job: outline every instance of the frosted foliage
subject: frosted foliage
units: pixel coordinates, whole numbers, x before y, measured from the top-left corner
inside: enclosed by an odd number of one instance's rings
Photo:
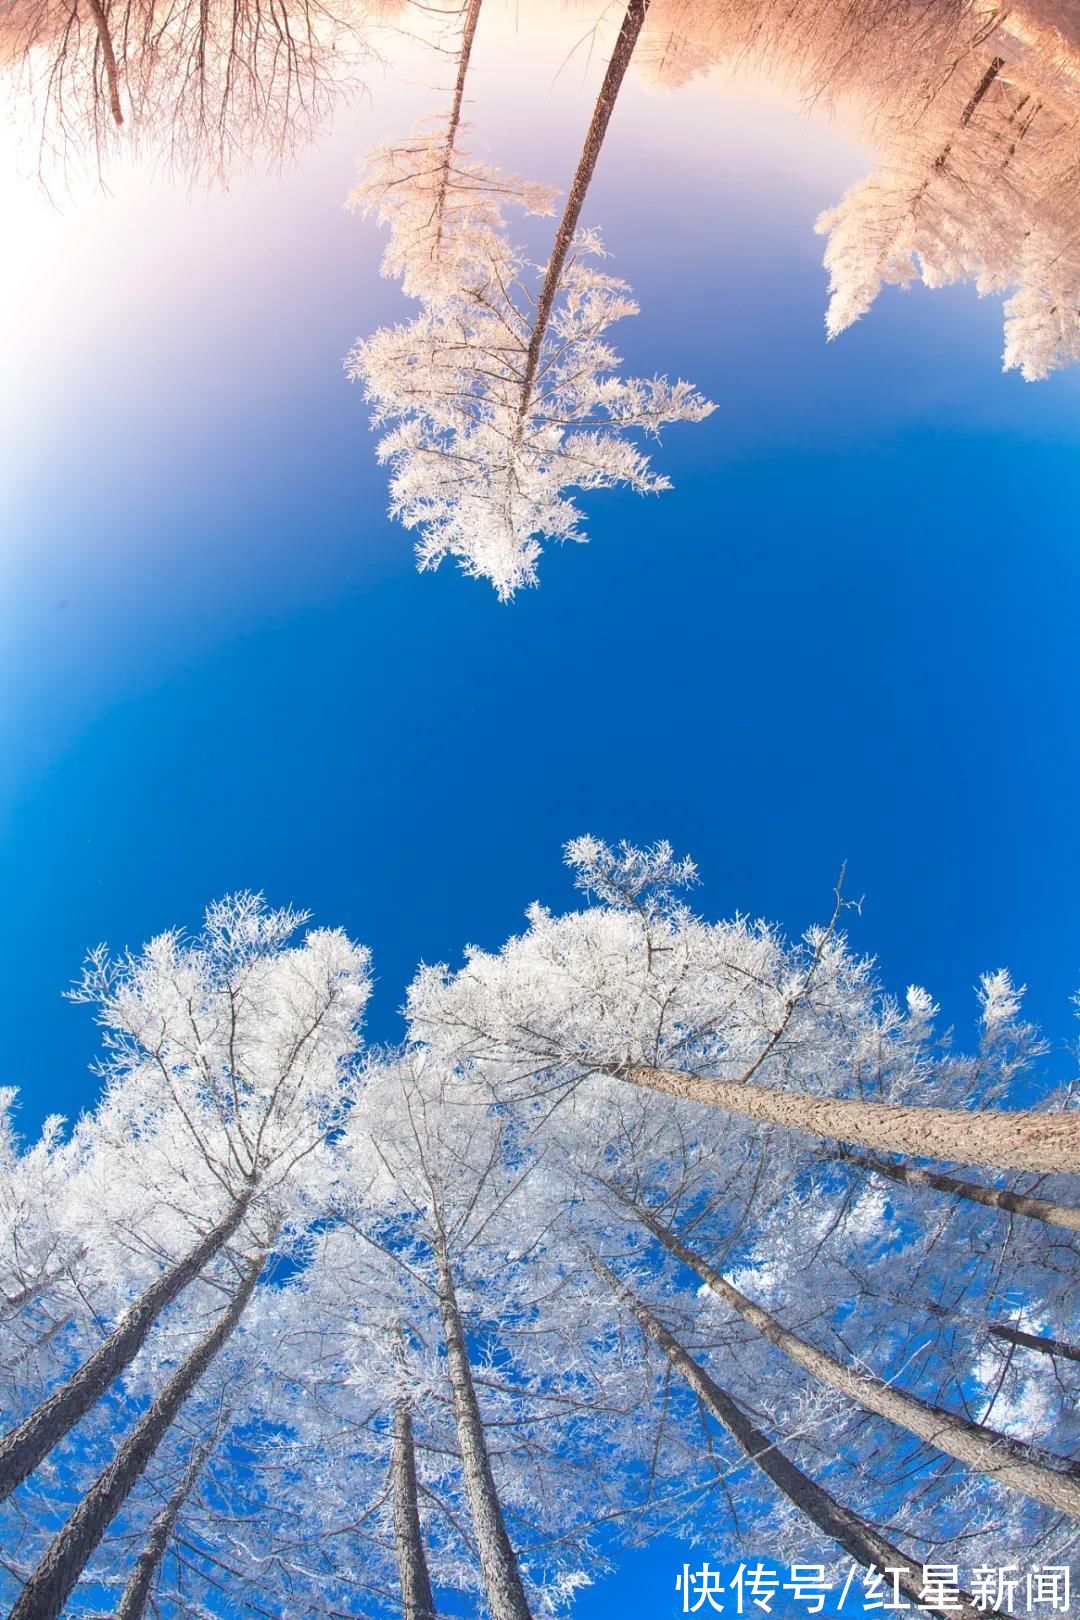
[[[596,233],[580,233],[562,270],[552,311],[544,327],[534,374],[529,372],[540,270],[530,264],[497,227],[497,205],[506,190],[536,211],[545,199],[485,171],[487,190],[475,180],[462,193],[464,222],[453,217],[434,261],[426,232],[410,227],[411,205],[380,200],[377,208],[392,224],[386,266],[402,276],[405,290],[425,295],[424,308],[410,324],[381,330],[354,347],[345,364],[349,376],[362,382],[376,428],[390,427],[378,444],[379,460],[391,467],[390,514],[420,534],[416,553],[422,570],[454,557],[468,575],[490,580],[502,600],[534,582],[542,541],[584,540],[580,511],[566,492],[624,486],[644,494],[668,489],[668,479],[651,471],[647,456],[624,436],[632,430],[654,438],[670,422],[701,420],[714,408],[684,380],[619,378],[620,357],[604,336],[613,323],[638,311],[626,285],[598,269],[602,246]]]
[[[416,551],[421,569],[454,557],[469,576],[488,578],[504,601],[524,585],[534,584],[542,540],[584,540],[580,512],[566,492],[624,486],[644,494],[668,489],[668,479],[651,471],[647,456],[623,436],[632,429],[654,438],[668,422],[701,420],[713,408],[686,381],[618,378],[619,356],[604,337],[610,325],[638,311],[624,283],[602,272],[594,262],[602,250],[595,235],[582,236],[561,279],[560,292],[541,350],[536,384],[523,390],[531,332],[528,264],[499,236],[486,239],[486,279],[463,297],[429,307],[408,325],[381,330],[353,350],[346,365],[350,376],[362,382],[376,428],[394,424],[378,443],[378,458],[391,468],[390,514],[421,534]]]
[[[930,289],[967,281],[981,294],[1004,295],[1004,366],[1033,381],[1075,361],[1080,353],[1080,218],[1075,181],[1080,154],[1080,57],[1075,6],[1037,1],[1023,7],[994,9],[960,0],[929,6],[917,2],[840,8],[827,0],[811,0],[794,11],[780,0],[739,0],[723,6],[680,0],[653,0],[639,55],[640,70],[656,84],[674,87],[711,68],[771,76],[809,104],[839,102],[873,154],[873,171],[819,218],[816,229],[827,237],[825,264],[830,279],[826,329],[832,339],[866,314],[884,288],[920,282]]]
[[[102,1122],[138,1138],[146,1150],[163,1155],[193,1150],[215,1180],[232,1188],[282,1182],[341,1121],[352,1091],[351,1062],[359,1045],[359,1024],[370,988],[368,953],[337,930],[313,930],[293,944],[304,914],[268,908],[259,895],[239,894],[209,908],[202,933],[191,939],[174,932],[157,936],[140,955],[111,960],[103,950],[93,954],[76,995],[95,1004],[106,1035],[108,1084]]]
[[[1062,253],[1052,232],[1033,232],[1021,260],[1021,284],[1005,302],[1005,367],[1019,369],[1027,381],[1041,380],[1057,369],[1073,364],[1080,356],[1080,252]]]
[[[930,1096],[955,1107],[990,1104],[1026,1084],[1033,1064],[1046,1051],[1037,1031],[1020,1017],[1019,994],[1006,974],[988,975],[980,991],[982,1035],[981,1054],[970,1058],[939,1044],[934,1029],[935,1005],[926,990],[910,989],[906,1005],[881,992],[868,960],[851,950],[834,923],[791,943],[764,922],[740,918],[716,924],[696,916],[672,890],[694,874],[666,845],[613,851],[596,839],[577,839],[567,846],[567,859],[581,886],[606,902],[558,917],[537,904],[529,909],[527,930],[494,953],[472,948],[458,972],[434,965],[421,969],[408,995],[411,1033],[450,1059],[467,1055],[506,1095],[525,1095],[546,1075],[567,1086],[591,1072],[619,1073],[635,1065],[649,1065],[813,1096],[870,1097],[899,1104],[922,1103]]]
[[[244,894],[211,906],[199,935],[163,934],[136,956],[93,955],[78,995],[97,1004],[106,1042],[104,1096],[70,1133],[52,1120],[36,1143],[19,1141],[10,1093],[0,1098],[0,1400],[7,1427],[38,1411],[195,1235],[247,1192],[243,1225],[159,1316],[139,1352],[28,1485],[0,1505],[0,1598],[11,1601],[57,1527],[220,1314],[252,1252],[285,1252],[289,1264],[266,1270],[230,1340],[204,1370],[63,1611],[76,1618],[111,1611],[167,1500],[177,1516],[154,1583],[154,1611],[171,1619],[255,1610],[270,1616],[399,1613],[403,1557],[428,1569],[439,1613],[486,1611],[496,1620],[560,1613],[631,1544],[664,1532],[718,1560],[838,1561],[830,1501],[855,1535],[883,1535],[904,1559],[989,1564],[1074,1561],[1080,1552],[1071,1505],[1080,1439],[1080,1351],[1075,1344],[1076,1175],[952,1171],[942,1181],[917,1157],[857,1150],[823,1130],[786,1129],[641,1075],[738,1082],[733,1091],[909,1112],[964,1108],[965,1130],[1005,1103],[1059,1116],[1076,1107],[1072,1090],[1049,1091],[1037,1066],[1046,1049],[1007,970],[984,974],[975,993],[979,1048],[954,1051],[927,989],[890,997],[832,919],[792,942],[761,920],[707,921],[688,907],[697,868],[663,841],[644,847],[583,836],[564,849],[582,900],[562,916],[534,904],[524,931],[496,951],[470,950],[460,968],[424,967],[409,992],[407,1045],[360,1054],[358,1021],[368,992],[368,955],[342,935]],[[784,1484],[761,1465],[764,1454],[785,1459]],[[402,1509],[411,1456],[416,1513]]]
[[[0,1091],[0,1297],[10,1305],[30,1297],[50,1276],[60,1273],[78,1255],[82,1245],[68,1190],[80,1171],[78,1148],[63,1141],[63,1122],[58,1116],[46,1120],[39,1140],[23,1150],[15,1129],[14,1116],[16,1093],[8,1087]]]
[[[979,994],[984,1029],[990,1036],[1015,1024],[1018,1018],[1026,986],[1015,986],[1007,969],[1001,969],[981,976]]]
[[[655,909],[670,904],[675,891],[692,886],[697,880],[697,868],[689,857],[676,858],[671,845],[664,840],[644,850],[623,842],[614,850],[602,841],[586,835],[570,841],[565,848],[566,863],[574,873],[576,887],[610,904]]]
[[[768,925],[741,920],[710,924],[679,908],[637,907],[617,893],[610,904],[556,918],[539,906],[530,910],[528,931],[493,954],[473,949],[458,974],[437,967],[422,970],[410,992],[408,1007],[413,1034],[448,1054],[466,1045],[472,1057],[511,1077],[548,1064],[571,1075],[587,1069],[667,1062],[732,1078],[739,1076],[762,1054],[781,1024],[785,1035],[755,1078],[783,1078],[811,1090],[836,1087],[859,1049],[850,1032],[878,1033],[869,967],[835,936],[788,947]],[[658,851],[623,851],[618,858],[619,877],[657,869]],[[661,869],[686,871],[661,848]],[[579,865],[583,843],[570,845],[571,864]],[[832,1073],[826,1055],[836,1054]]]
[[[489,274],[489,245],[492,235],[503,228],[505,207],[512,205],[534,214],[551,214],[555,208],[552,189],[522,179],[471,157],[461,146],[469,127],[444,118],[425,121],[407,139],[373,148],[362,160],[362,176],[348,203],[387,229],[388,239],[382,262],[382,274],[399,280],[405,294],[434,303],[462,292]]]
[[[859,182],[848,192],[840,206],[820,215],[816,229],[829,237],[824,262],[830,278],[830,297],[826,320],[827,335],[833,339],[869,311],[884,285],[909,286],[918,276],[914,225],[883,181],[875,177]]]

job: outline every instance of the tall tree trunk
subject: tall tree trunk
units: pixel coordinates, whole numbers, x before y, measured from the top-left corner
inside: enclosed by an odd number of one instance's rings
[[[458,1440],[461,1451],[463,1475],[475,1531],[481,1569],[491,1620],[532,1620],[494,1480],[463,1327],[459,1311],[449,1255],[444,1235],[440,1231],[433,1242],[438,1274],[438,1296]]]
[[[111,35],[104,10],[99,0],[87,0],[88,8],[94,20],[101,48],[109,95],[110,110],[114,122],[119,128],[124,122],[120,101],[118,68]]]
[[[483,0],[468,0],[463,24],[462,39],[459,51],[457,71],[448,122],[441,169],[441,176],[436,196],[435,213],[438,220],[435,254],[438,258],[442,246],[443,218],[447,194],[449,188],[453,156],[461,121],[465,85],[481,7]]]
[[[54,1536],[11,1611],[8,1620],[57,1620],[96,1547],[159,1447],[179,1411],[238,1324],[254,1290],[267,1258],[262,1250],[249,1265],[227,1309],[182,1362],[119,1449],[113,1460],[98,1476],[62,1529]]]
[[[158,1316],[200,1272],[238,1230],[252,1197],[250,1189],[238,1198],[226,1216],[183,1259],[175,1263],[146,1290],[104,1342],[73,1375],[0,1442],[0,1503],[16,1488],[83,1417],[139,1352]]]
[[[962,1199],[1075,1231],[1080,1231],[1080,1208],[995,1188],[986,1187],[941,1173],[913,1166],[882,1160],[873,1155],[846,1152],[839,1156],[843,1161],[911,1187],[929,1186]]]
[[[815,1526],[863,1566],[900,1570],[899,1587],[917,1605],[923,1585],[923,1570],[873,1526],[840,1503],[787,1458],[766,1435],[747,1418],[727,1391],[723,1390],[601,1258],[591,1254],[590,1263],[704,1405],[735,1440],[740,1449]],[[969,1620],[990,1616],[992,1620],[1007,1620],[998,1611],[978,1609],[968,1594],[961,1594],[959,1606],[944,1611],[925,1604],[930,1611]]]
[[[630,0],[606,71],[557,233],[536,308],[522,381],[517,423],[518,439],[522,433],[536,382],[542,348],[560,282],[619,91],[628,68],[651,0]]]
[[[961,127],[967,126],[979,104],[986,96],[1005,63],[1004,58],[996,55],[987,68],[961,114],[959,121]]]
[[[639,1218],[668,1251],[696,1273],[711,1291],[792,1361],[863,1408],[882,1417],[994,1481],[1017,1490],[1059,1512],[1080,1518],[1080,1465],[1054,1453],[1039,1452],[1048,1462],[1035,1461],[1032,1449],[996,1430],[966,1419],[903,1392],[866,1371],[846,1366],[788,1330],[770,1313],[744,1295],[706,1261],[641,1206],[632,1205]]]
[[[194,1453],[177,1486],[152,1521],[144,1544],[122,1594],[113,1620],[143,1620],[158,1571],[163,1561],[179,1515],[214,1448],[214,1441],[208,1441]]]
[[[400,1584],[403,1620],[435,1620],[436,1613],[423,1539],[418,1503],[414,1437],[409,1402],[401,1397],[395,1406],[391,1469],[395,1550]]]
[[[748,1081],[725,1081],[674,1070],[632,1063],[608,1066],[605,1072],[651,1090],[695,1102],[702,1102],[749,1119],[873,1149],[1031,1172],[1076,1171],[1080,1168],[1080,1112],[965,1110],[891,1104],[801,1094]]]

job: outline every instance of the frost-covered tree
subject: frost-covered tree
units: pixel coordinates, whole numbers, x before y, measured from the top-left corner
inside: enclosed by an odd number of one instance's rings
[[[1025,1384],[1028,1405],[1010,1413],[988,1388],[981,1417],[977,1406],[989,1372],[969,1333],[963,1358],[927,1361],[922,1353],[935,1318],[921,1276],[947,1278],[962,1246],[948,1247],[932,1207],[895,1222],[878,1187],[851,1191],[831,1160],[820,1161],[787,1132],[748,1137],[716,1131],[712,1109],[601,1079],[560,1098],[546,1128],[548,1168],[567,1177],[566,1207],[593,1265],[606,1252],[608,1269],[633,1266],[650,1320],[668,1323],[664,1336],[637,1317],[673,1367],[707,1404],[740,1454],[755,1458],[780,1446],[782,1478],[764,1475],[805,1522],[863,1563],[880,1562],[881,1540],[904,1544],[897,1568],[947,1552],[962,1495],[964,1537],[989,1563],[1009,1544],[1020,1555],[1074,1509],[1076,1435],[1065,1413],[1053,1428],[1037,1402],[1030,1369]],[[783,1517],[751,1522],[734,1532],[750,1510],[741,1495],[729,1556],[751,1551],[805,1557],[808,1525],[796,1517],[786,1544]],[[678,1472],[692,1480],[706,1459],[693,1457],[693,1411],[682,1417],[689,1457]],[[1018,1255],[1002,1262],[1009,1278],[1034,1280],[1031,1266]],[[883,1278],[909,1291],[900,1313],[884,1298]],[[594,1319],[575,1331],[575,1341],[602,1330]],[[706,1378],[700,1389],[687,1355]],[[1053,1376],[1047,1367],[1041,1384],[1045,1396]]]
[[[911,116],[911,94],[901,97],[878,121],[879,160],[874,175],[854,186],[837,207],[822,214],[816,228],[828,238],[825,262],[830,276],[829,337],[836,336],[867,312],[885,284],[974,282],[980,293],[1006,292],[1004,365],[1032,381],[1076,360],[1076,310],[1080,268],[1075,249],[1077,216],[1072,179],[1076,162],[1074,86],[1061,90],[1061,62],[1008,36],[1004,25],[987,39],[985,25],[973,18],[971,48],[962,68],[938,87],[917,119]]]
[[[844,1505],[792,1461],[776,1440],[748,1417],[742,1405],[724,1388],[600,1256],[592,1259],[597,1275],[609,1286],[615,1299],[633,1316],[648,1339],[655,1343],[703,1408],[723,1429],[746,1459],[755,1465],[799,1516],[873,1575],[885,1569],[895,1573],[898,1592],[930,1613],[962,1615],[969,1620],[988,1613],[1002,1619],[998,1610],[976,1602],[965,1591],[941,1608],[926,1594],[924,1569],[875,1526]]]
[[[577,1359],[560,1365],[563,1298],[579,1268],[575,1254],[569,1269],[554,1230],[564,1189],[544,1179],[543,1140],[531,1131],[537,1119],[492,1107],[486,1085],[449,1070],[428,1053],[416,1050],[371,1071],[348,1130],[350,1162],[342,1184],[349,1196],[343,1206],[362,1251],[348,1266],[355,1291],[365,1248],[367,1274],[384,1275],[378,1293],[386,1300],[383,1336],[398,1332],[396,1378],[412,1367],[412,1390],[398,1388],[394,1417],[406,1392],[417,1452],[455,1456],[460,1475],[433,1486],[450,1515],[436,1509],[478,1563],[484,1598],[491,1615],[522,1617],[565,1600],[601,1561],[588,1540],[595,1521],[624,1510],[618,1469],[611,1470],[612,1437],[634,1407],[621,1386],[622,1367],[598,1357],[587,1380]],[[371,1321],[371,1284],[357,1293],[352,1307]],[[461,1532],[462,1512],[452,1507],[459,1493],[470,1530]]]
[[[633,430],[655,437],[668,422],[700,420],[713,409],[687,382],[662,379],[623,379],[618,376],[619,357],[605,337],[610,325],[638,311],[626,285],[600,270],[595,261],[603,252],[596,236],[581,237],[563,269],[556,307],[549,320],[540,373],[522,413],[533,323],[527,262],[503,237],[492,237],[488,280],[463,299],[426,310],[407,325],[382,330],[354,349],[348,361],[349,374],[363,382],[376,427],[391,427],[379,442],[378,455],[391,468],[390,513],[421,534],[416,552],[422,569],[453,556],[470,576],[489,578],[502,600],[535,581],[542,540],[583,540],[579,510],[566,491],[624,486],[646,494],[669,488],[668,479],[651,471],[647,456],[625,437]]]
[[[259,896],[243,894],[209,907],[201,934],[190,940],[175,932],[160,936],[140,955],[111,960],[102,949],[91,958],[76,998],[95,1003],[106,1036],[105,1095],[81,1134],[89,1140],[89,1166],[69,1191],[78,1199],[85,1248],[92,1253],[101,1234],[103,1257],[113,1265],[110,1306],[99,1296],[99,1318],[114,1324],[102,1337],[74,1343],[78,1362],[0,1442],[0,1477],[6,1497],[59,1445],[139,1355],[158,1321],[194,1283],[205,1293],[208,1266],[229,1268],[235,1280],[218,1277],[232,1301],[192,1347],[132,1434],[124,1459],[130,1488],[197,1379],[236,1325],[280,1232],[307,1220],[325,1174],[325,1144],[342,1123],[355,1094],[354,1056],[369,986],[367,953],[336,931],[316,930],[294,944],[304,914],[268,908]],[[70,1573],[73,1561],[65,1542],[56,1591]],[[238,1273],[231,1255],[235,1247],[243,1256]]]
[[[11,1610],[11,1620],[56,1620],[102,1538],[159,1449],[180,1412],[235,1331],[251,1299],[277,1234],[268,1231],[252,1255],[246,1256],[225,1309],[199,1338],[151,1401],[112,1458],[87,1488],[74,1512],[50,1542],[41,1559],[24,1584]]]
[[[874,170],[820,217],[816,228],[827,237],[825,261],[829,274],[828,336],[835,337],[868,311],[885,285],[973,283],[981,294],[1005,294],[1005,365],[1032,381],[1075,361],[1077,292],[1080,283],[1075,186],[1080,55],[1074,11],[1043,0],[1022,8],[993,8],[961,0],[930,6],[912,0],[845,8],[826,0],[811,0],[794,11],[779,0],[655,0],[637,57],[643,71],[659,84],[677,86],[712,68],[766,73],[811,105],[843,103],[874,153]]]
[[[109,1043],[103,1101],[68,1134],[53,1122],[27,1147],[6,1124],[0,1197],[5,1393],[17,1434],[73,1382],[140,1309],[145,1330],[101,1397],[84,1406],[6,1507],[2,1572],[16,1617],[257,1613],[279,1620],[357,1613],[422,1620],[480,1605],[497,1620],[560,1611],[624,1544],[671,1532],[727,1558],[853,1560],[870,1591],[887,1564],[908,1602],[942,1615],[1005,1612],[984,1571],[1007,1559],[1067,1565],[1080,1552],[1080,1351],[1075,1332],[1077,1172],[1053,1159],[1074,1139],[1075,1095],[1043,1086],[1044,1043],[1023,1012],[1023,991],[1001,970],[980,981],[978,1046],[963,1053],[935,1032],[936,1007],[923,989],[892,1001],[832,921],[794,945],[765,924],[704,922],[684,898],[696,871],[664,844],[643,849],[578,839],[567,853],[589,903],[560,917],[533,907],[527,932],[494,955],[474,950],[458,973],[425,968],[409,993],[410,1044],[356,1061],[367,957],[338,933],[293,938],[302,919],[244,895],[213,909],[194,942],[171,934],[117,964],[97,952],[79,994],[98,1003]],[[245,1195],[242,1217],[165,1302],[157,1287]],[[923,1563],[964,1566],[955,1603],[926,1588]]]
[[[502,208],[511,202],[533,212],[550,212],[552,193],[469,158],[460,145],[463,84],[479,7],[467,8],[456,84],[448,118],[405,141],[378,150],[356,200],[390,227],[384,270],[401,278],[405,292],[422,299],[422,311],[408,324],[383,329],[355,346],[345,365],[373,407],[372,426],[385,429],[377,454],[391,469],[390,514],[421,534],[416,552],[422,569],[454,556],[468,574],[490,579],[502,600],[534,581],[543,540],[586,539],[570,490],[626,486],[644,494],[670,487],[626,434],[657,435],[669,422],[701,420],[713,407],[686,382],[618,377],[619,357],[605,336],[615,321],[638,312],[626,284],[602,272],[595,260],[604,254],[597,232],[580,230],[579,221],[613,108],[644,19],[647,0],[632,0],[619,31],[547,264],[536,267],[505,233]]]
[[[388,240],[382,262],[382,274],[399,280],[405,294],[437,306],[444,297],[452,297],[489,276],[494,234],[504,229],[504,209],[513,205],[535,215],[552,212],[552,191],[478,160],[465,150],[459,100],[456,95],[449,115],[426,120],[408,136],[368,151],[363,160],[363,177],[349,198],[349,205],[388,228]]]
[[[426,120],[406,138],[384,143],[366,152],[361,164],[361,178],[348,204],[387,228],[388,241],[382,262],[382,274],[399,279],[406,294],[432,304],[469,288],[477,277],[484,279],[491,235],[504,229],[504,209],[513,204],[533,213],[551,213],[555,193],[476,159],[464,146],[468,127],[463,118],[467,77],[483,0],[469,0],[459,17],[460,33],[453,55],[456,64],[449,104],[444,114]]]
[[[167,1496],[149,1524],[143,1544],[123,1588],[115,1613],[118,1620],[143,1620],[153,1599],[155,1585],[185,1507],[207,1466],[213,1453],[217,1436],[212,1434],[190,1446],[187,1460],[175,1481],[170,1483]]]
[[[358,87],[359,77],[376,59],[371,40],[374,20],[399,8],[390,0],[327,2],[323,0],[183,0],[178,5],[149,0],[23,0],[0,8],[0,73],[15,85],[20,107],[19,130],[39,175],[46,182],[75,170],[104,177],[110,162],[124,150],[147,154],[187,177],[226,180],[235,169],[259,156],[280,164],[319,133],[338,99]]]
[[[899,1014],[877,991],[868,961],[853,954],[838,929],[839,905],[829,926],[812,928],[800,944],[791,946],[763,922],[705,923],[672,894],[672,884],[690,875],[665,844],[644,852],[581,838],[567,847],[579,885],[603,903],[562,917],[531,907],[528,930],[495,954],[472,950],[459,973],[438,967],[423,969],[409,992],[409,1015],[416,1037],[485,1065],[511,1095],[538,1082],[573,1089],[598,1072],[690,1101],[701,1101],[756,1126],[772,1125],[878,1150],[1037,1173],[1073,1170],[1080,1140],[1080,1117],[1072,1106],[1005,1110],[980,1104],[979,1094],[956,1095],[965,1070],[941,1068],[936,1103],[926,1103],[926,1085],[917,1086],[904,1043],[894,1046],[895,1067],[881,1070],[877,1097],[860,1096],[858,1074],[866,1049],[874,1050],[895,1031]],[[993,1070],[979,1080],[993,1101]]]

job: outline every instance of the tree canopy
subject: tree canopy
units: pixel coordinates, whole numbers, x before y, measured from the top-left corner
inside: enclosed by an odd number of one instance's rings
[[[849,1565],[936,1613],[1017,1612],[988,1586],[991,1565],[1063,1569],[1076,1554],[1080,1496],[1075,1390],[1080,1355],[1072,1325],[1077,1263],[1076,1093],[1042,1079],[1046,1049],[1006,971],[981,980],[978,1049],[965,1054],[938,1036],[932,996],[914,986],[897,1002],[843,936],[844,903],[797,942],[750,918],[710,923],[689,906],[695,867],[663,844],[644,850],[581,837],[566,850],[585,902],[560,916],[533,906],[525,930],[494,954],[470,949],[460,968],[422,967],[409,991],[404,1043],[390,1051],[361,1044],[369,956],[344,936],[242,894],[211,906],[200,935],[164,934],[135,956],[93,952],[75,995],[96,1005],[103,1032],[103,1098],[69,1130],[57,1119],[24,1145],[7,1097],[0,1248],[5,1580],[13,1614],[263,1614],[435,1614],[466,1601],[503,1620],[564,1608],[624,1544],[671,1531],[727,1557],[819,1558],[823,1571]],[[955,1601],[927,1596],[925,1566],[954,1568]]]

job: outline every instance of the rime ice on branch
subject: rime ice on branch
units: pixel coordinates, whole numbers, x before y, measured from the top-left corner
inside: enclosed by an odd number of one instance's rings
[[[619,357],[605,336],[612,323],[638,311],[625,284],[599,270],[600,240],[590,234],[579,238],[565,265],[534,383],[527,399],[522,392],[532,330],[529,266],[503,237],[489,237],[487,276],[464,297],[441,301],[406,326],[383,329],[353,351],[347,364],[351,375],[362,380],[376,427],[392,426],[379,442],[378,455],[391,469],[390,512],[407,527],[419,529],[418,558],[423,569],[453,556],[468,574],[489,579],[504,601],[523,585],[534,584],[542,540],[584,540],[580,511],[566,492],[626,486],[642,494],[668,489],[668,479],[651,471],[648,457],[625,436],[633,430],[654,437],[670,422],[702,420],[713,408],[688,382],[618,377]]]
[[[3,1508],[1,1588],[19,1616],[98,1612],[106,1589],[126,1616],[253,1606],[269,1616],[404,1612],[415,1620],[482,1602],[498,1620],[519,1620],[566,1605],[621,1540],[705,1533],[717,1555],[891,1563],[910,1598],[934,1613],[976,1613],[960,1582],[957,1605],[922,1595],[921,1564],[1066,1563],[1080,1552],[1080,1350],[1073,1327],[1080,1190],[1074,1164],[1004,1173],[1076,1139],[1075,1097],[1041,1085],[1045,1044],[1023,1014],[1023,989],[998,970],[979,986],[979,1049],[969,1056],[940,1041],[926,991],[891,1000],[839,931],[842,909],[794,944],[763,923],[702,920],[685,898],[697,872],[665,843],[643,849],[581,837],[566,852],[585,902],[561,917],[532,907],[527,930],[496,954],[472,950],[460,970],[422,969],[409,995],[409,1044],[359,1060],[357,1021],[367,990],[367,956],[336,932],[290,942],[299,919],[246,896],[212,909],[199,939],[166,934],[135,958],[93,957],[83,993],[100,1004],[108,1043],[106,1096],[68,1137],[56,1123],[29,1149],[7,1128],[0,1145],[0,1360],[15,1452],[49,1427],[52,1496],[26,1477]]]
[[[1027,7],[995,7],[977,0],[930,6],[912,0],[844,8],[829,0],[813,0],[794,11],[780,0],[737,0],[721,6],[654,0],[639,56],[644,72],[661,83],[678,85],[716,65],[764,70],[810,101],[840,102],[855,115],[874,154],[874,169],[816,222],[827,239],[825,262],[830,277],[827,334],[834,338],[868,311],[885,285],[973,283],[980,294],[1004,295],[1004,366],[1034,381],[1080,358],[1080,215],[1075,180],[1080,153],[1080,56],[1076,9],[1037,0]]]
[[[627,434],[655,437],[670,423],[702,420],[714,407],[689,384],[664,378],[628,379],[618,376],[620,359],[605,335],[615,321],[638,312],[627,285],[601,271],[601,238],[578,224],[613,108],[646,12],[641,0],[633,0],[620,29],[547,265],[534,265],[506,234],[502,209],[512,203],[534,213],[552,211],[552,192],[472,160],[461,146],[463,89],[478,6],[467,11],[454,94],[446,119],[372,155],[370,174],[353,196],[390,229],[384,266],[423,307],[411,323],[381,330],[355,346],[345,365],[350,376],[362,382],[375,428],[391,428],[378,443],[378,458],[391,467],[390,514],[421,534],[416,551],[421,569],[454,557],[468,575],[489,579],[503,601],[534,581],[543,541],[584,540],[580,511],[567,491],[624,487],[651,494],[671,487]]]

